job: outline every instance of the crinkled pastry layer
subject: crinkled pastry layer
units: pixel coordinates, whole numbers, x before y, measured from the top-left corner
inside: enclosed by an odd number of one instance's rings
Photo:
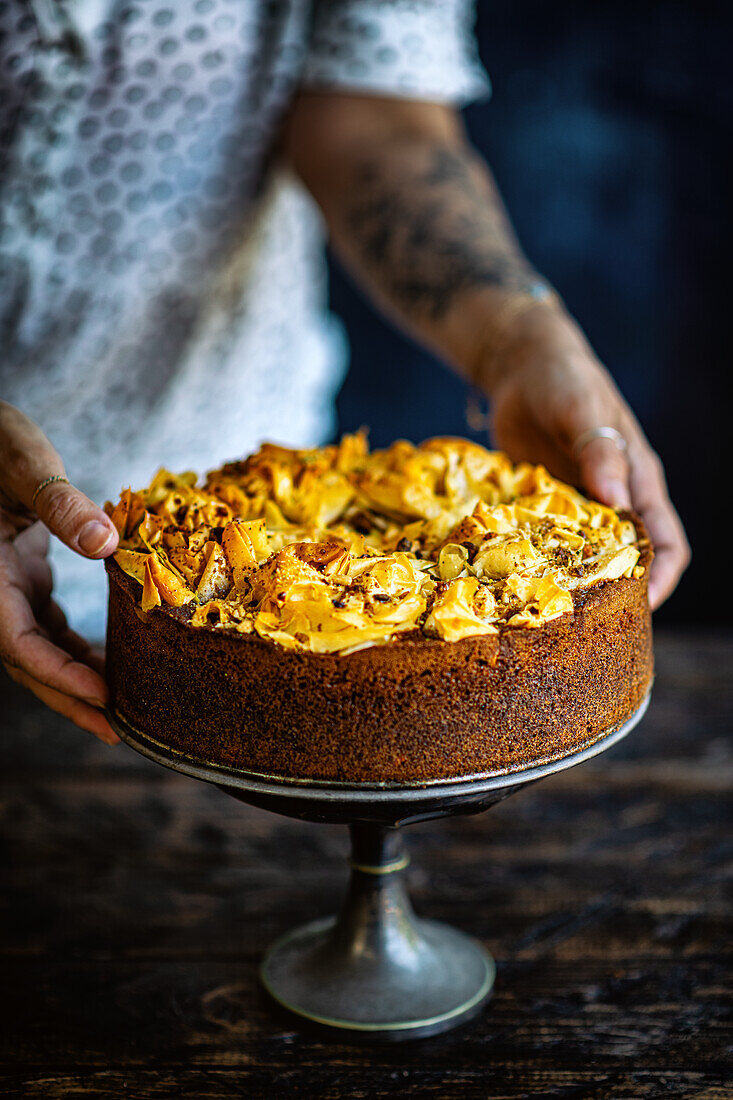
[[[257,634],[284,646],[319,652],[344,652],[386,642],[412,630],[450,642],[507,628],[532,628],[573,611],[573,590],[642,573],[639,542],[633,521],[552,477],[542,465],[514,464],[505,455],[457,438],[435,438],[416,446],[404,441],[370,453],[363,433],[345,436],[338,445],[302,451],[265,443],[255,455],[210,472],[202,486],[193,472],[176,475],[162,468],[145,491],[124,490],[117,505],[105,505],[121,537],[115,561],[141,585],[141,609],[147,613],[160,606],[187,607],[192,626]]]

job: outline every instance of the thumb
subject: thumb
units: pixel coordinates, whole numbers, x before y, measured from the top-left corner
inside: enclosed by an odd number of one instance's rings
[[[590,495],[603,503],[616,508],[628,509],[632,506],[629,485],[629,467],[625,451],[621,449],[614,440],[602,437],[596,437],[583,445],[577,458],[582,484]]]
[[[109,517],[82,492],[66,481],[63,463],[55,449],[40,428],[23,413],[7,403],[0,401],[0,490],[6,499],[21,505],[26,516],[37,515],[50,531],[75,552],[91,558],[105,557],[114,552],[118,543],[118,535]]]
[[[36,497],[35,506],[36,513],[49,530],[71,549],[90,558],[108,557],[117,548],[118,534],[109,517],[81,491],[68,483],[57,481],[43,487]]]

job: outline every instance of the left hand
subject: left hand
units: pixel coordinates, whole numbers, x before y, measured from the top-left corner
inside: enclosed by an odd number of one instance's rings
[[[491,399],[491,419],[494,442],[514,459],[544,464],[555,476],[585,489],[589,495],[610,506],[634,509],[644,521],[656,554],[650,574],[649,599],[654,610],[673,592],[691,557],[684,529],[667,491],[663,466],[606,369],[600,364],[574,321],[560,310],[539,306],[517,324],[517,332],[498,360],[486,366],[485,383]],[[585,445],[577,456],[573,452],[575,441],[587,430],[601,426],[613,427],[626,439],[627,449],[621,451],[611,439],[597,438]]]
[[[113,554],[119,540],[113,524],[102,510],[65,479],[62,460],[42,431],[21,411],[0,400],[0,661],[10,676],[49,706],[111,746],[119,741],[102,711],[108,698],[101,655],[70,628],[62,610],[52,597],[53,578],[48,560],[49,530],[78,554],[94,560]]]
[[[49,533],[41,522],[35,522],[10,539],[0,537],[0,575],[3,591],[2,623],[0,653],[6,670],[13,680],[30,690],[47,705],[109,745],[115,745],[119,740],[102,713],[107,698],[103,655],[71,628],[61,607],[52,597],[52,572],[48,561]],[[0,536],[8,519],[0,507]],[[30,672],[20,664],[21,659],[31,668]]]

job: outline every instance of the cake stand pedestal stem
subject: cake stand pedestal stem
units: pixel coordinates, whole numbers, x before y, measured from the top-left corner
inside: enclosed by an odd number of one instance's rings
[[[270,949],[261,968],[261,979],[273,998],[296,1015],[321,1026],[342,1041],[350,1038],[408,1039],[451,1029],[477,1013],[491,993],[494,979],[494,962],[478,942],[451,927],[415,917],[407,893],[403,875],[407,862],[397,822],[405,824],[461,813],[479,813],[523,786],[600,754],[624,738],[642,717],[650,701],[648,694],[635,713],[621,726],[608,731],[590,746],[556,760],[537,763],[506,775],[475,776],[432,784],[406,784],[394,787],[340,784],[260,775],[183,755],[138,730],[116,712],[108,712],[109,721],[122,739],[145,756],[176,771],[215,784],[241,801],[297,819],[351,825],[351,880],[339,916],[315,922],[292,931]]]
[[[399,829],[375,824],[352,824],[351,880],[339,916],[310,923],[288,934],[271,948],[262,965],[261,978],[269,994],[288,1010],[330,1030],[386,1039],[406,1039],[427,1036],[456,1026],[477,1014],[490,994],[494,978],[494,962],[478,942],[449,926],[417,918],[408,897],[403,873],[409,862]]]

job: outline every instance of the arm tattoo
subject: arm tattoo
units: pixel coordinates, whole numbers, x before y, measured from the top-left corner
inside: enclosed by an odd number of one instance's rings
[[[466,290],[489,286],[512,291],[528,291],[539,279],[522,255],[505,222],[499,201],[490,191],[468,152],[435,144],[428,149],[363,163],[357,171],[351,201],[346,213],[346,224],[357,254],[395,304],[415,318],[425,317],[438,322],[450,309],[455,299]]]

